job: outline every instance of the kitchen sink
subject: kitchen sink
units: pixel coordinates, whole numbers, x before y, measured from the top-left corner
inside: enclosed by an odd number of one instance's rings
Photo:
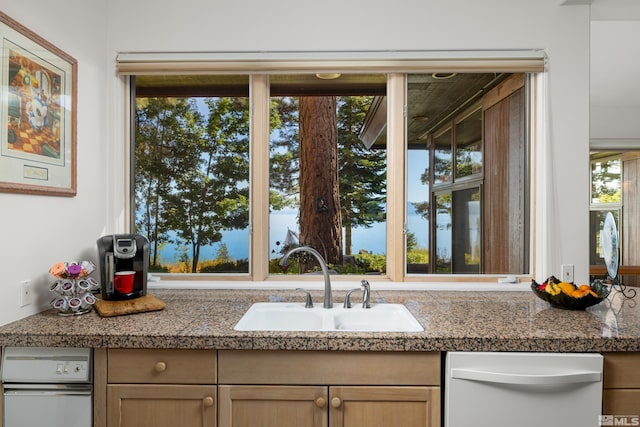
[[[335,307],[327,309],[321,307],[305,308],[303,303],[254,303],[236,325],[234,329],[240,331],[359,331],[382,332],[419,332],[425,330],[403,304],[372,304],[371,308],[365,309],[359,306],[351,308]]]

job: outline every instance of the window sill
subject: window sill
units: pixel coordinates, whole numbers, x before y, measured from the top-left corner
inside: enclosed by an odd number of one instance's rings
[[[148,289],[258,289],[262,290],[269,289],[293,289],[302,287],[312,290],[320,290],[324,288],[324,283],[320,280],[306,280],[286,281],[277,279],[262,281],[193,281],[189,280],[153,281],[148,282]],[[423,290],[428,291],[473,291],[490,292],[499,291],[530,291],[530,284],[528,280],[517,283],[498,283],[496,278],[496,282],[407,282],[371,281],[372,290],[388,290],[411,291]],[[344,281],[332,281],[332,290],[346,290],[360,287],[360,279]]]

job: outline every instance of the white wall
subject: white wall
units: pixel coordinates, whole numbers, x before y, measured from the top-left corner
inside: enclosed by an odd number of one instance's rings
[[[23,3],[3,1],[2,10],[79,59],[78,197],[64,198],[0,194],[2,253],[0,257],[5,274],[0,289],[0,324],[30,314],[35,308],[19,309],[18,281],[28,278],[45,285],[47,268],[56,261],[95,255],[95,240],[102,234],[121,231],[124,225],[124,156],[122,120],[122,81],[114,75],[114,61],[117,51],[201,51],[364,50],[513,49],[544,48],[548,54],[548,98],[549,126],[543,130],[549,145],[542,152],[554,154],[536,169],[546,172],[534,187],[538,197],[535,206],[537,216],[545,221],[537,226],[535,255],[538,280],[559,271],[561,262],[576,264],[576,279],[583,281],[588,277],[588,152],[589,126],[589,6],[560,6],[559,0],[421,0],[327,0],[321,2],[237,0],[233,1],[189,0],[65,0],[65,6],[45,0]]]
[[[590,131],[592,139],[635,139],[640,141],[640,2],[636,2],[636,13],[629,13],[625,15],[596,14],[603,19],[593,20],[591,24],[591,112]]]
[[[109,57],[105,52],[107,41],[106,9],[101,1],[65,0],[64,4],[47,0],[35,0],[27,2],[0,0],[0,10],[78,60],[78,119],[77,136],[78,184],[76,197],[51,197],[0,193],[0,270],[2,274],[0,281],[0,325],[38,311],[38,304],[20,308],[19,282],[25,279],[42,288],[48,283],[47,269],[56,262],[94,257],[95,240],[102,234],[106,222],[104,190],[108,186],[102,177],[109,166],[103,162],[105,147],[109,142],[105,135],[108,124],[105,120],[105,113],[108,103],[106,88],[106,62]]]

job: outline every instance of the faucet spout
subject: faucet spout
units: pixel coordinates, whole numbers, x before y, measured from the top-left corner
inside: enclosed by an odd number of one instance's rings
[[[370,285],[368,281],[367,280],[363,280],[362,279],[361,284],[363,291],[363,308],[367,309],[371,308],[370,299]]]
[[[292,249],[285,254],[280,261],[280,266],[283,267],[287,266],[290,255],[297,252],[306,252],[314,256],[317,260],[321,268],[324,278],[324,293],[323,308],[333,308],[331,285],[328,266],[320,253],[316,250],[308,246],[301,246]]]

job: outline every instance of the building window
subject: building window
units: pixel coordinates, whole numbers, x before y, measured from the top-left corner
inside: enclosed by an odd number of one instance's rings
[[[640,200],[640,189],[637,184],[640,178],[640,152],[631,150],[619,151],[607,151],[601,150],[591,152],[590,221],[590,274],[592,279],[606,279],[607,275],[600,240],[600,235],[607,213],[612,213],[616,224],[620,251],[619,258],[620,266],[618,272],[621,280],[625,285],[634,286],[640,286],[640,252],[637,248],[637,242],[640,235],[640,218],[638,208]]]
[[[353,64],[328,78],[322,67],[294,73],[254,71],[250,63],[240,63],[238,73],[197,71],[163,74],[143,68],[126,68],[136,108],[132,117],[132,191],[135,195],[132,230],[148,236],[152,246],[152,267],[163,281],[205,274],[213,278],[245,277],[255,281],[287,277],[276,263],[288,246],[309,244],[323,254],[338,275],[376,275],[391,281],[413,281],[441,275],[529,274],[529,248],[529,104],[534,98],[527,83],[530,73],[459,71],[440,74],[437,67],[410,74],[394,71],[395,64],[374,73],[364,72]],[[485,243],[498,237],[507,243],[517,241],[517,248],[496,245],[496,255],[489,254]],[[292,273],[310,273],[318,267],[301,260]],[[331,216],[330,226],[314,229],[322,218]],[[330,187],[313,186],[329,178],[336,180]]]
[[[432,74],[411,74],[407,76],[408,110],[407,118],[408,162],[408,231],[406,240],[407,274],[527,274],[529,270],[529,225],[527,208],[529,204],[528,182],[529,178],[528,161],[530,151],[527,128],[527,80],[525,74],[493,73],[449,74],[446,79]]]

